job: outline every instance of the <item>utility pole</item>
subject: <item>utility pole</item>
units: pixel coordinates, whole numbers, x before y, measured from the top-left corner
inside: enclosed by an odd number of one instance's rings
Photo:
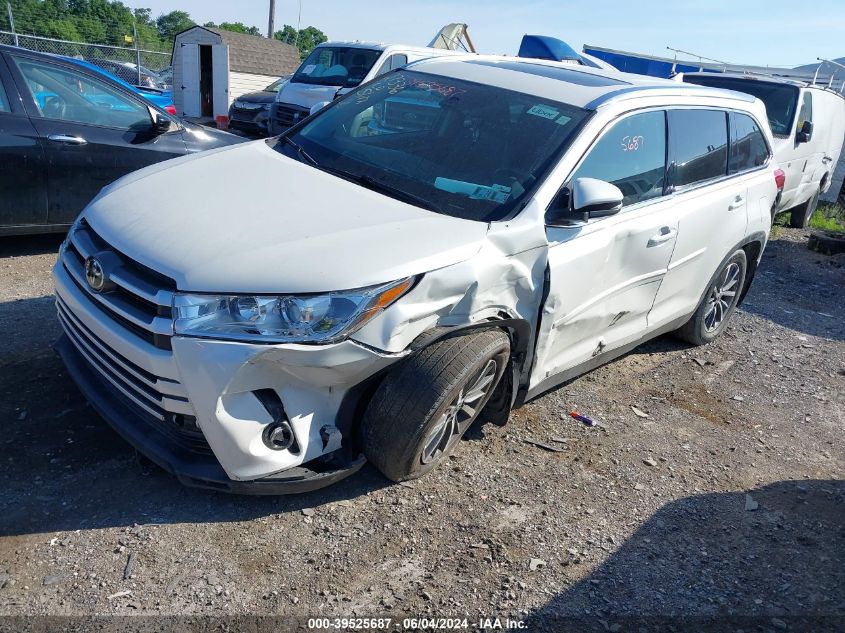
[[[10,2],[6,2],[7,10],[10,24],[10,28],[12,32],[14,40],[14,45],[19,47],[18,37],[15,28],[13,14],[11,4]]]
[[[269,7],[269,15],[267,37],[272,39],[274,35],[275,6],[275,0],[270,0]]]

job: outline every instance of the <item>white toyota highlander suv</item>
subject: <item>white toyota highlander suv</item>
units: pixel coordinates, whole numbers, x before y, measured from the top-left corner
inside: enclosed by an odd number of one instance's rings
[[[718,337],[748,289],[765,246],[782,173],[773,162],[764,104],[749,95],[537,60],[470,56],[423,60],[367,83],[289,130],[285,135],[158,164],[125,177],[104,189],[71,228],[54,271],[58,312],[65,334],[56,346],[87,399],[129,443],[187,484],[237,492],[277,494],[315,489],[353,473],[368,459],[393,481],[421,476],[444,458],[476,419],[504,424],[510,410],[660,334],[673,331],[695,345]]]

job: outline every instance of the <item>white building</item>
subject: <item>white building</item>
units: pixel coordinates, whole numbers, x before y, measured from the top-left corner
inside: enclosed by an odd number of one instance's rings
[[[298,49],[274,39],[200,26],[195,26],[178,34],[175,39],[172,57],[173,77],[173,100],[179,116],[213,118],[227,115],[230,103],[241,94],[262,89],[280,77],[293,73],[300,63]]]

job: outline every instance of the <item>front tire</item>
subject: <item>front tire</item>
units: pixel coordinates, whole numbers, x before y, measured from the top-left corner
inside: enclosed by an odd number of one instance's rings
[[[696,346],[708,343],[718,337],[724,330],[735,309],[744,286],[747,269],[747,258],[745,252],[740,249],[735,252],[724,264],[710,284],[708,290],[691,319],[676,332],[677,337]]]
[[[415,353],[385,379],[370,402],[362,422],[362,441],[365,455],[385,476],[394,481],[402,481],[419,477],[430,471],[448,455],[479,415],[489,400],[508,363],[510,352],[509,337],[502,330],[486,330],[445,338]]]

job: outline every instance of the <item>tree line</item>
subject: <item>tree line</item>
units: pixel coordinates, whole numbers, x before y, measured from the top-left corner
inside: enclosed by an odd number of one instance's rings
[[[19,33],[87,43],[125,46],[133,44],[133,23],[137,33],[139,44],[153,50],[170,51],[175,34],[197,24],[186,11],[175,10],[154,18],[148,8],[131,9],[118,0],[11,0],[15,29]],[[326,35],[318,28],[311,26],[298,30],[288,24],[274,33],[274,38],[298,47],[302,59],[318,44],[327,40]],[[203,26],[255,35],[263,35],[257,26],[248,26],[241,22],[206,22]],[[0,11],[0,25],[5,23],[5,11]]]

